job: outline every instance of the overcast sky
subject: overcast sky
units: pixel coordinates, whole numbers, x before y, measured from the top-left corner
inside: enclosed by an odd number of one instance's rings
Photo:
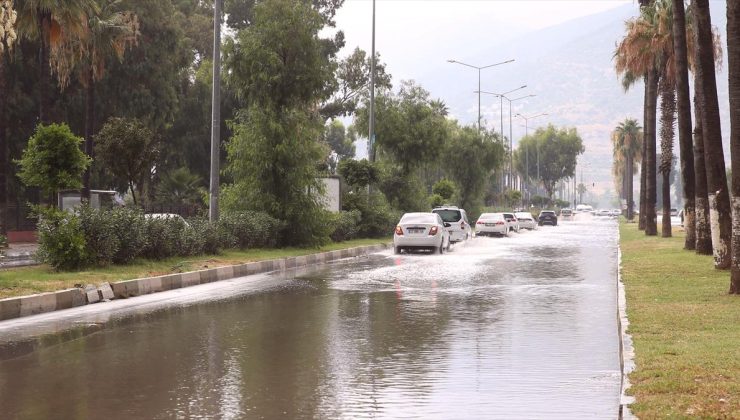
[[[634,0],[455,0],[377,0],[376,5],[376,48],[396,81],[403,79],[418,79],[427,64],[443,62],[448,58],[471,59],[482,64],[503,61],[504,57],[477,57],[476,53],[482,45],[500,43],[530,31],[554,25],[580,17],[602,12],[627,4],[634,4]],[[371,48],[372,0],[347,0],[336,16],[337,28],[344,31],[347,40],[344,56],[357,46],[369,52]],[[432,92],[438,96],[444,96],[444,92]]]

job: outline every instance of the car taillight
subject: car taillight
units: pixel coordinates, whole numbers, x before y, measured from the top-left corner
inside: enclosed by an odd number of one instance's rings
[[[465,222],[463,222],[465,221],[461,222],[461,229],[464,229],[465,227]]]
[[[505,223],[506,222],[499,221],[495,223],[497,224],[495,225],[504,225]]]
[[[437,234],[438,232],[438,228],[437,226],[433,226],[430,228],[429,235],[432,236],[433,236]]]
[[[485,224],[485,223],[479,220],[478,222],[477,220],[477,224],[479,225],[481,225]]]
[[[401,236],[403,235],[403,231],[400,225],[397,225],[395,229],[395,234]]]

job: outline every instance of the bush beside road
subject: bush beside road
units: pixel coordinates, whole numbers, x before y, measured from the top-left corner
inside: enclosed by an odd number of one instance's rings
[[[702,256],[683,249],[684,233],[674,231],[674,238],[647,237],[633,224],[621,223],[620,228],[620,245],[622,252],[622,275],[626,290],[629,330],[634,342],[636,370],[629,377],[632,385],[629,391],[637,400],[630,408],[638,418],[740,418],[740,299],[727,293],[727,272],[712,269],[712,256]]]

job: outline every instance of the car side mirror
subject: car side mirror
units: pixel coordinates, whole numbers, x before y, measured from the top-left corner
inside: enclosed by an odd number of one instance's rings
[[[446,222],[444,224],[445,229],[446,228],[452,227],[451,226],[451,224]]]

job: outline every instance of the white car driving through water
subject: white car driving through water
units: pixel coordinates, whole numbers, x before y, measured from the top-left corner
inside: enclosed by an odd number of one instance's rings
[[[446,228],[449,228],[449,223],[445,223],[439,215],[434,213],[407,213],[402,216],[394,231],[394,252],[397,254],[414,249],[423,249],[441,254],[450,249],[450,235]]]
[[[532,214],[528,212],[516,212],[515,215],[518,221],[520,229],[534,230],[537,226],[537,222]]]
[[[475,228],[477,236],[491,236],[495,235],[508,236],[509,224],[502,213],[482,213],[479,217],[476,223]]]
[[[473,236],[473,228],[470,224],[465,210],[454,206],[442,206],[440,207],[435,207],[431,212],[438,214],[446,225],[450,236],[450,241],[453,243],[460,242],[468,239]]]

